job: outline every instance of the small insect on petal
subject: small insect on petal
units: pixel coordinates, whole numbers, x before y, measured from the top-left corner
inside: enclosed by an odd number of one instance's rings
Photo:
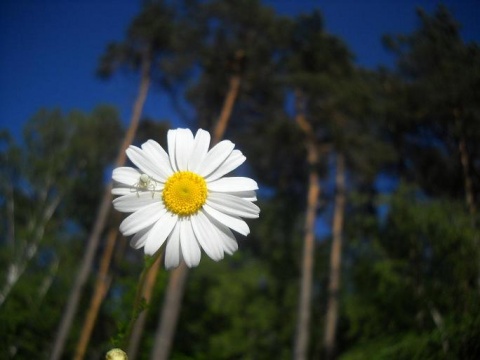
[[[140,182],[141,186],[145,187],[148,186],[149,182],[150,182],[150,178],[149,176],[145,174],[141,174],[140,178]]]
[[[142,173],[139,178],[138,182],[132,185],[132,192],[136,192],[138,197],[139,191],[151,191],[152,195],[152,199],[154,196],[155,190],[158,183],[148,175],[144,173]]]

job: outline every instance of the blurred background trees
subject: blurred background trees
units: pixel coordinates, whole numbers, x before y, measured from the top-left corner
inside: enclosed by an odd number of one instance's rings
[[[226,134],[249,158],[242,171],[259,181],[260,219],[250,223],[252,232],[248,238],[239,238],[240,251],[217,264],[204,256],[199,266],[189,273],[169,358],[175,359],[292,359],[300,328],[307,340],[302,358],[387,359],[437,358],[442,359],[474,359],[480,357],[479,260],[478,218],[480,110],[480,50],[478,44],[463,42],[458,25],[445,6],[430,14],[419,10],[417,29],[411,33],[384,36],[385,45],[398,58],[394,69],[367,70],[358,66],[343,40],[325,31],[320,11],[294,18],[280,16],[257,0],[199,2],[186,0],[173,6],[159,1],[147,2],[139,15],[134,17],[124,42],[109,45],[99,64],[100,75],[109,76],[121,67],[141,72],[150,85],[164,90],[174,104],[182,121],[142,119],[133,143],[153,138],[164,145],[168,127],[202,127],[211,131],[220,117],[229,116]],[[42,109],[26,124],[22,141],[15,141],[6,131],[0,135],[0,248],[0,353],[2,358],[49,358],[60,319],[96,216],[97,209],[125,130],[114,107],[99,106],[89,114]],[[129,249],[124,238],[119,238],[112,255],[109,289],[99,311],[84,358],[100,359],[111,345],[110,340],[128,319],[134,290],[143,262],[143,253]],[[153,287],[137,359],[150,359],[169,274],[161,269]],[[100,259],[108,232],[104,231],[74,321],[66,336],[63,358],[73,358],[100,266]],[[308,229],[314,234],[307,294],[303,292],[304,237]],[[319,191],[310,213],[314,213],[315,227],[304,228],[311,174]],[[307,324],[299,325],[300,312],[307,314]],[[119,220],[111,217],[107,227],[116,227]]]

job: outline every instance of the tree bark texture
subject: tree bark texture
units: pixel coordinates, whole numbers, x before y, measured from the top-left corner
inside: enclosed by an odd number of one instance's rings
[[[459,147],[460,159],[462,167],[463,173],[465,192],[465,199],[468,210],[471,215],[476,214],[476,208],[474,196],[473,183],[472,178],[470,174],[470,159],[466,144],[466,140],[464,136],[462,136],[459,141]]]
[[[308,352],[310,332],[311,305],[315,242],[315,227],[318,199],[320,192],[319,177],[316,167],[318,160],[318,149],[312,126],[307,120],[305,115],[303,94],[298,89],[296,92],[296,122],[305,135],[306,139],[307,155],[307,160],[309,167],[309,176],[308,185],[307,204],[304,229],[304,243],[301,267],[301,275],[299,299],[297,325],[294,346],[294,354],[293,358],[296,360],[304,360],[308,358]]]
[[[108,273],[118,233],[117,228],[110,228],[107,238],[107,243],[101,260],[99,272],[96,280],[95,287],[83,326],[79,341],[78,341],[75,353],[75,360],[80,360],[84,359],[86,351],[98,314],[101,304],[107,293],[111,282],[111,277]]]
[[[468,151],[466,138],[462,120],[461,110],[456,107],[453,111],[453,115],[457,130],[459,131],[458,147],[464,182],[465,199],[468,211],[473,216],[476,212],[476,208],[474,192],[473,183],[470,167],[471,165],[470,155]]]
[[[345,191],[345,162],[344,155],[339,152],[336,156],[336,171],[335,184],[336,188],[335,199],[335,204],[332,228],[332,234],[333,238],[330,259],[330,274],[328,292],[328,297],[326,315],[324,344],[325,344],[326,359],[329,360],[335,358],[335,343],[336,337],[339,307],[339,297],[341,274],[342,240],[346,198]]]
[[[218,142],[222,139],[227,127],[228,122],[231,116],[235,101],[238,95],[240,87],[241,79],[240,74],[235,74],[231,76],[229,83],[229,90],[225,99],[222,108],[217,124],[214,130],[214,142]]]
[[[59,205],[63,196],[59,194],[50,200],[47,200],[47,191],[43,191],[40,202],[45,204],[40,220],[31,219],[28,225],[28,233],[31,235],[25,239],[18,239],[22,240],[21,253],[20,257],[18,259],[14,259],[8,266],[6,283],[2,287],[0,291],[0,307],[3,305],[13,288],[20,278],[25,272],[29,263],[37,253],[40,243],[43,238],[45,230],[49,222]],[[14,210],[13,197],[12,199],[12,203],[7,210]],[[12,236],[14,232],[13,228],[14,224],[12,221]],[[14,243],[18,240],[14,238],[12,240]],[[9,215],[13,218],[14,214]]]
[[[179,266],[171,272],[162,310],[160,314],[159,327],[156,332],[154,343],[154,347],[152,351],[150,359],[157,360],[168,359],[172,345],[174,336],[176,329],[185,287],[188,272],[188,268],[183,261]]]

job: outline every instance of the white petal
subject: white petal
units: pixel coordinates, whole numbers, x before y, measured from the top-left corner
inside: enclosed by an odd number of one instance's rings
[[[176,140],[177,130],[170,130],[167,132],[168,152],[171,166],[174,172],[178,172],[178,169],[175,158],[175,154]]]
[[[161,217],[166,210],[161,202],[155,202],[155,203],[148,205],[137,211],[133,213],[123,220],[119,228],[123,235],[129,236],[151,225]]]
[[[205,178],[208,181],[212,181],[218,179],[237,168],[239,166],[246,160],[246,157],[242,154],[240,150],[233,150],[229,156],[215,171]]]
[[[209,217],[209,219],[212,223],[216,229],[219,234],[221,239],[220,243],[223,249],[227,254],[232,255],[238,248],[238,244],[233,234],[229,228],[212,217]]]
[[[111,194],[114,195],[127,195],[132,193],[132,187],[115,187],[111,190]],[[116,186],[118,185],[113,185]]]
[[[148,175],[156,180],[161,180],[165,178],[164,174],[160,171],[157,163],[155,158],[148,152],[146,152],[135,146],[130,146],[126,151],[127,155],[132,162],[144,173]],[[137,177],[136,184],[139,180]]]
[[[180,222],[180,240],[182,255],[188,267],[194,267],[198,265],[200,261],[201,257],[201,250],[192,228],[191,221],[187,219],[182,219]]]
[[[118,167],[113,170],[112,175],[112,179],[117,182],[127,185],[131,186],[139,181],[139,178],[141,174],[138,170],[131,167]]]
[[[199,129],[196,134],[190,158],[188,162],[188,170],[196,173],[198,169],[207,154],[211,138],[209,132],[205,131],[206,130]]]
[[[222,193],[209,193],[206,203],[217,210],[230,215],[248,218],[258,218],[260,210],[258,206],[251,202],[243,199],[239,197],[233,195]]]
[[[122,212],[134,212],[146,206],[159,201],[158,196],[155,199],[151,191],[145,192],[137,192],[133,189],[135,192],[117,198],[113,200],[113,205],[116,210]]]
[[[178,266],[180,262],[180,240],[179,223],[178,220],[168,239],[165,252],[165,267],[168,269],[174,268]]]
[[[135,234],[132,238],[129,245],[135,249],[138,249],[144,246],[147,240],[150,229],[151,231],[152,226],[150,226],[146,228],[141,230]]]
[[[176,136],[175,153],[176,163],[179,171],[183,171],[187,170],[188,166],[188,162],[190,158],[194,141],[192,132],[188,129],[178,129]]]
[[[224,243],[224,250],[227,254],[231,255],[238,250],[238,244],[233,234],[229,228],[225,226],[225,228],[228,232],[224,238],[223,245]]]
[[[162,217],[158,220],[152,228],[148,236],[145,246],[145,254],[150,255],[154,255],[163,244],[167,238],[171,233],[178,219],[178,216],[170,213],[171,212],[165,212]]]
[[[221,192],[228,192],[228,193],[254,190],[258,190],[258,185],[253,179],[245,177],[226,177],[213,181],[209,181],[207,184],[208,189],[212,191]]]
[[[213,208],[207,204],[203,204],[203,208],[209,215],[230,228],[245,236],[249,234],[250,230],[246,222],[238,217],[228,215],[217,210]]]
[[[198,241],[205,252],[209,257],[215,261],[219,261],[224,257],[222,245],[214,227],[209,219],[202,209],[196,215],[191,217],[192,227]]]
[[[231,193],[227,192],[225,193],[230,194],[241,198],[248,201],[252,202],[257,201],[256,192],[254,191],[244,191],[240,192],[233,192]]]
[[[220,142],[216,145],[209,151],[198,169],[198,174],[204,177],[206,177],[216,170],[228,157],[232,152],[235,146],[231,141],[225,140]]]
[[[173,174],[173,170],[170,164],[170,161],[168,155],[165,151],[156,141],[152,140],[148,140],[147,142],[142,145],[142,149],[150,155],[150,156],[156,160],[155,164],[157,168],[159,173],[164,177],[157,180],[165,182],[167,178]]]

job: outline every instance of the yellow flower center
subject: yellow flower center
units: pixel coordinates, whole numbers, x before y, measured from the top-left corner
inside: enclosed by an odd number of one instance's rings
[[[207,198],[207,186],[204,178],[190,171],[181,171],[174,174],[167,179],[163,192],[163,200],[166,207],[169,211],[181,216],[186,216],[194,214],[203,206]]]

